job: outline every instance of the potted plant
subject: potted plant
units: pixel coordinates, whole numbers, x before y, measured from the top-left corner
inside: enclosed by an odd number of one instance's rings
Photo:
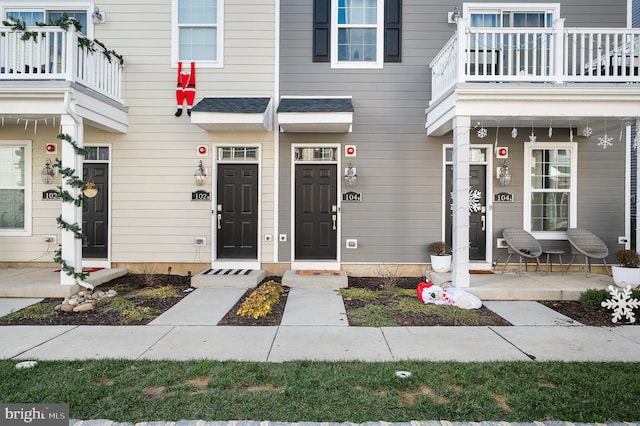
[[[614,254],[618,265],[612,265],[612,270],[613,280],[616,285],[620,287],[625,287],[630,286],[634,288],[640,285],[640,261],[638,254],[635,250],[620,250]]]
[[[443,241],[435,242],[428,245],[427,250],[430,255],[431,265],[433,272],[448,272],[451,268],[452,250],[450,245]]]

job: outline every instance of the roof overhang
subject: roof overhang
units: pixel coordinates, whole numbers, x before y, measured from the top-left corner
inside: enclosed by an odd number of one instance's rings
[[[586,119],[610,119],[635,122],[636,117],[640,117],[640,85],[615,83],[607,84],[559,84],[561,85],[461,83],[456,86],[425,111],[427,119],[425,127],[429,136],[441,136],[452,130],[453,120],[456,116],[469,116],[472,122],[499,123],[502,119],[507,126],[516,121],[523,121],[534,127],[546,127],[552,119],[554,126],[568,127]]]
[[[272,105],[270,97],[205,97],[192,108],[191,113],[191,123],[196,125],[207,131],[222,132],[261,131],[267,131],[271,130],[271,117]]]
[[[44,123],[50,119],[52,123],[61,116],[72,113],[85,121],[86,124],[108,132],[117,133],[127,133],[128,127],[128,108],[120,103],[79,84],[62,81],[7,81],[0,84],[0,116],[4,119],[12,119]]]
[[[353,117],[353,106],[351,97],[333,97],[329,98],[309,97],[286,97],[281,99],[277,112],[278,116],[278,124],[282,132],[308,132],[331,133],[346,133],[352,131]]]

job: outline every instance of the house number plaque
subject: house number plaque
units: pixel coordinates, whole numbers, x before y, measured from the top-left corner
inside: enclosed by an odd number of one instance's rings
[[[494,202],[514,202],[513,194],[511,193],[502,192],[494,194]]]
[[[342,196],[342,201],[345,202],[362,202],[362,193],[355,192],[353,191],[348,191],[350,192],[343,193]]]
[[[192,192],[192,196],[191,200],[194,201],[207,201],[211,199],[210,194],[209,192],[202,190],[198,190],[200,191],[196,191]]]
[[[52,189],[51,190],[43,191],[42,194],[42,199],[45,200],[58,200],[60,199],[60,195],[59,191]]]

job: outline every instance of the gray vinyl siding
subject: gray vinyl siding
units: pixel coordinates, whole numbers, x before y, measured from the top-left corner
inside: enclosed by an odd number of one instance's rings
[[[342,203],[342,240],[339,245],[343,263],[422,263],[426,261],[425,245],[442,238],[443,145],[452,143],[451,133],[441,137],[426,137],[424,111],[431,97],[431,79],[428,65],[456,29],[446,22],[447,12],[452,10],[453,5],[419,0],[403,0],[402,63],[385,64],[382,70],[357,70],[331,69],[329,63],[312,63],[312,0],[283,0],[281,4],[281,95],[286,96],[352,96],[354,108],[353,132],[345,134],[280,134],[280,177],[279,224],[280,232],[291,234],[291,143],[336,143],[357,145],[357,158],[341,158],[343,166],[352,160],[358,171],[357,191],[363,194],[363,203]],[[618,235],[624,235],[624,166],[624,142],[604,151],[597,144],[597,134],[584,143],[578,140],[578,226],[595,231],[613,248]],[[493,214],[493,244],[504,227],[523,227],[523,143],[531,128],[520,122],[520,136],[515,143],[510,136],[511,123],[500,124],[509,128],[501,131],[501,143],[510,147],[509,164],[513,178],[507,192],[514,192],[515,202],[495,204]],[[561,17],[566,18],[565,26],[626,27],[626,0],[572,0],[561,3]],[[290,243],[280,243],[280,261],[291,260]],[[358,238],[358,250],[343,249],[346,238]],[[494,193],[501,190],[491,169],[488,173],[487,184],[494,185]],[[472,143],[493,143],[493,138],[479,139],[472,136]],[[566,242],[544,241],[544,246],[565,246]],[[557,128],[554,141],[558,141],[563,131]],[[546,134],[548,129],[539,129],[539,134]],[[494,258],[502,253],[494,248]],[[495,129],[489,129],[489,135],[495,135]],[[501,160],[494,160],[494,170]],[[569,139],[565,130],[564,141]],[[609,134],[618,133],[611,128]]]

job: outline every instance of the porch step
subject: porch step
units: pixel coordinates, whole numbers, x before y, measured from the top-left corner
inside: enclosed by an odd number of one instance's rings
[[[192,277],[191,282],[191,286],[195,288],[211,287],[222,288],[251,288],[257,286],[265,277],[267,273],[263,270],[241,269],[209,269],[198,274]]]
[[[346,272],[341,270],[287,270],[282,277],[282,285],[293,288],[348,288],[348,278]]]

